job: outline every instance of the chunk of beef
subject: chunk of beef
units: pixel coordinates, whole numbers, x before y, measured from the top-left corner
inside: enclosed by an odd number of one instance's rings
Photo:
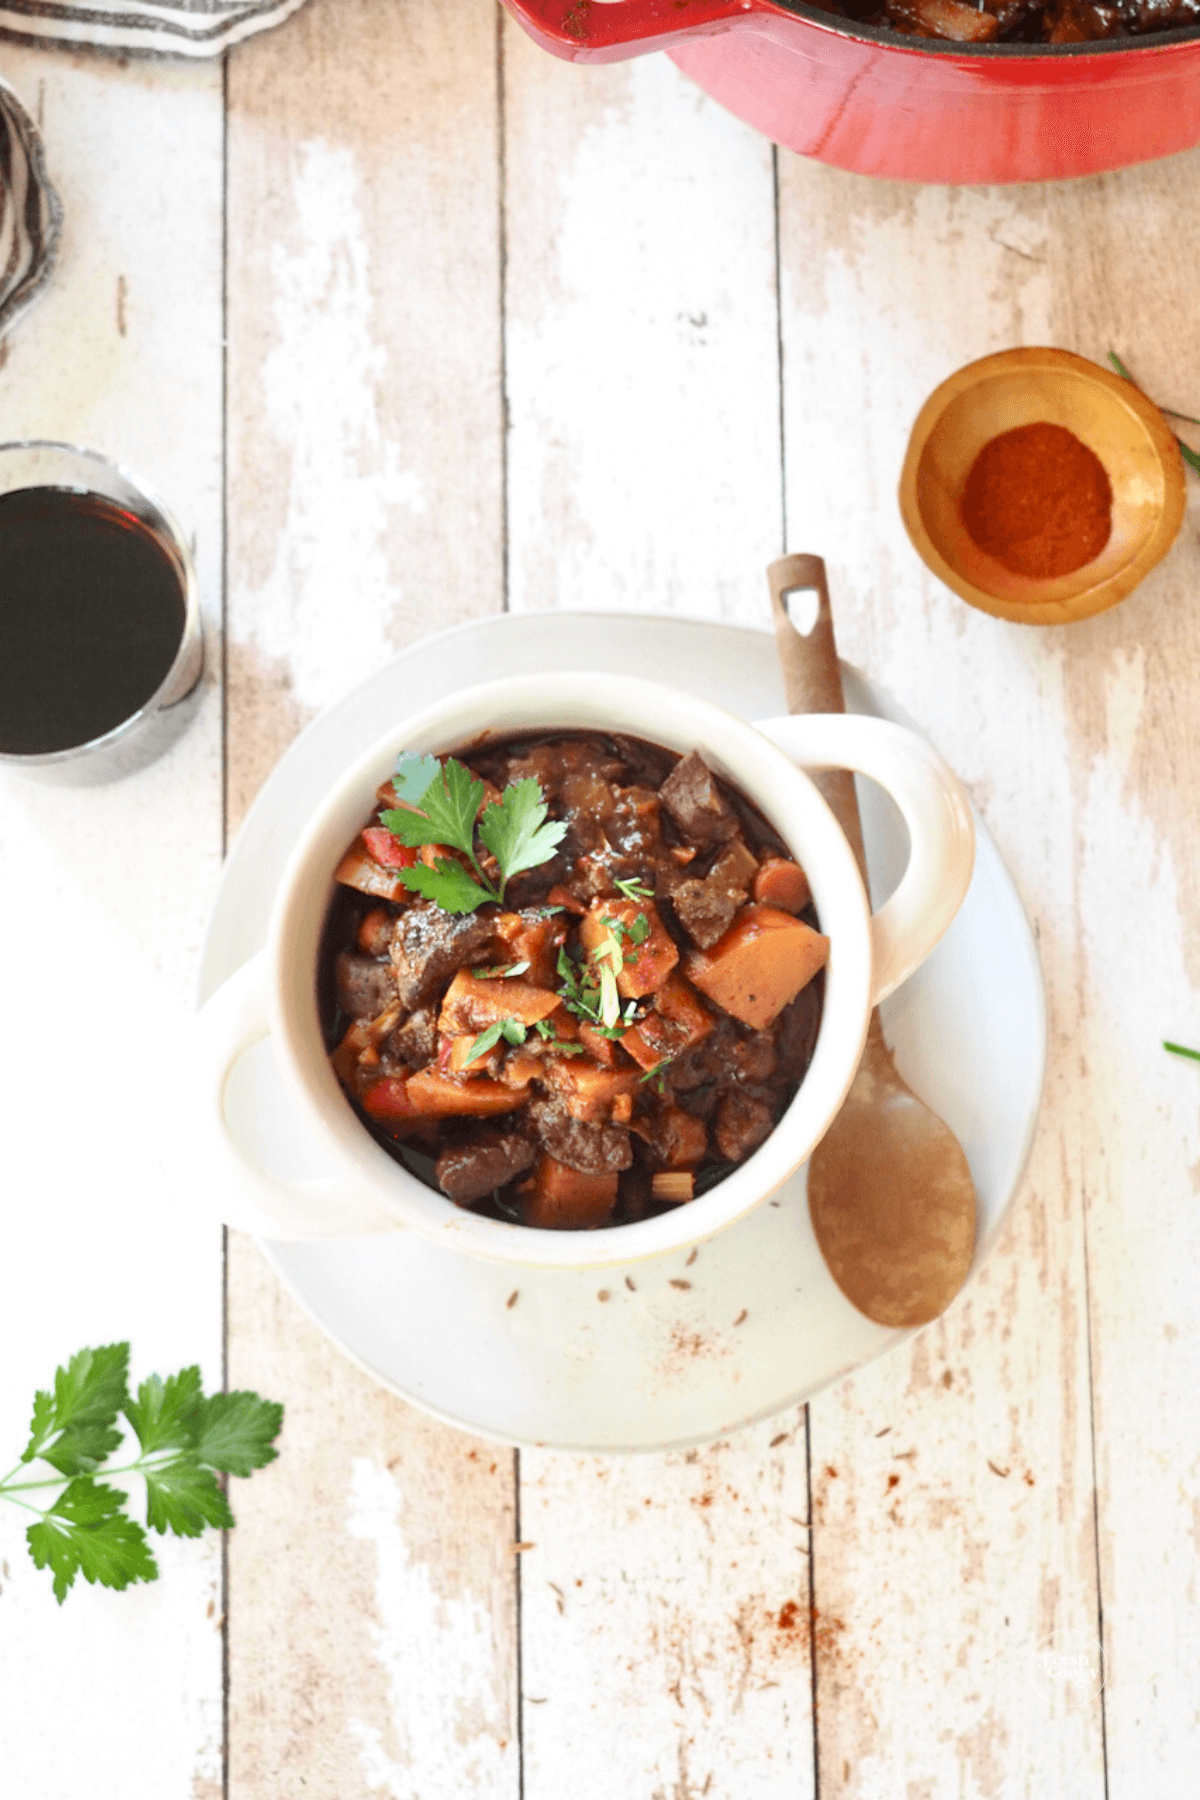
[[[707,847],[727,842],[737,835],[739,828],[737,816],[719,791],[714,777],[698,752],[692,751],[678,763],[660,790],[661,802],[684,837],[694,844]]]
[[[542,1147],[559,1163],[584,1174],[599,1174],[623,1170],[632,1165],[632,1151],[628,1129],[617,1125],[587,1123],[574,1118],[558,1099],[541,1099],[529,1102],[524,1115],[532,1126]]]
[[[422,1008],[412,1013],[391,1035],[387,1042],[387,1053],[398,1063],[414,1069],[421,1067],[432,1060],[436,1049],[437,1035],[437,1015],[433,1008]]]
[[[685,879],[674,884],[671,897],[676,914],[695,944],[702,949],[708,949],[719,940],[729,926],[744,896],[715,882],[711,876],[705,879]]]
[[[779,1058],[779,1073],[788,1084],[797,1085],[806,1072],[814,1052],[822,1014],[823,976],[818,974],[781,1013],[776,1024],[776,1046]]]
[[[469,1138],[449,1146],[440,1153],[436,1165],[436,1179],[443,1192],[459,1205],[470,1205],[504,1186],[533,1165],[537,1154],[536,1147],[527,1137],[493,1128],[484,1128]]]
[[[714,1134],[717,1148],[721,1156],[732,1162],[740,1161],[761,1144],[769,1134],[773,1125],[772,1110],[766,1102],[742,1091],[735,1090],[726,1094],[719,1107]]]
[[[339,1008],[354,1018],[377,1018],[396,1005],[398,997],[395,971],[390,962],[382,962],[351,950],[343,950],[338,956],[335,963],[336,997]]]
[[[451,914],[432,904],[411,906],[398,919],[392,940],[391,953],[399,999],[407,1009],[421,1008],[433,1001],[457,970],[468,963],[485,960],[495,937],[495,919],[485,913]]]

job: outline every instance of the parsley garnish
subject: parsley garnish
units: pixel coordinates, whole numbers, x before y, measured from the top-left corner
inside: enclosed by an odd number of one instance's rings
[[[652,898],[655,890],[645,884],[638,878],[623,880],[614,877],[613,882],[616,889],[626,900],[636,900]]]
[[[659,1096],[665,1095],[665,1083],[666,1071],[673,1058],[667,1057],[662,1059],[656,1064],[641,1075],[639,1085],[649,1083]]]
[[[396,871],[403,884],[452,913],[468,913],[485,903],[503,904],[506,883],[513,875],[548,862],[566,832],[566,823],[548,821],[548,809],[538,781],[528,777],[507,786],[499,802],[488,804],[476,826],[485,786],[453,757],[444,761],[403,751],[397,761],[394,785],[406,807],[380,813],[382,824],[408,848],[430,845],[456,850],[466,857],[474,874],[447,857],[438,858],[433,869],[421,865]],[[475,834],[499,867],[500,881],[495,885],[484,873],[475,849]]]
[[[503,1018],[496,1021],[476,1037],[464,1062],[464,1067],[475,1061],[500,1042],[502,1038],[511,1045],[518,1046],[524,1043],[527,1035],[527,1028],[523,1022],[513,1018]]]
[[[521,961],[505,967],[496,967],[480,968],[471,970],[471,975],[478,980],[486,980],[516,977],[526,972],[530,966],[529,961]]]
[[[52,1570],[55,1597],[61,1604],[79,1572],[87,1581],[122,1590],[134,1582],[156,1580],[158,1569],[142,1527],[122,1510],[128,1495],[95,1477],[136,1474],[146,1483],[148,1527],[194,1538],[209,1525],[228,1530],[235,1523],[217,1474],[246,1475],[276,1458],[273,1442],[281,1427],[283,1408],[248,1391],[203,1395],[199,1368],[192,1366],[165,1381],[154,1375],[140,1385],[135,1400],[128,1391],[128,1342],[79,1351],[55,1376],[54,1390],[36,1393],[29,1440],[19,1462],[0,1483],[0,1496],[39,1516],[25,1533],[35,1566]],[[121,1413],[133,1428],[141,1453],[132,1461],[112,1468],[107,1461],[124,1439],[116,1421]],[[37,1460],[57,1473],[35,1479],[18,1479]],[[26,1496],[49,1489],[60,1490],[45,1508]]]
[[[585,965],[576,965],[564,950],[560,950],[557,966],[561,984],[558,990],[566,1008],[596,1031],[612,1039],[619,1039],[634,1021],[638,1002],[630,1000],[622,1012],[615,976],[624,961],[617,939],[610,935],[600,945]],[[617,967],[612,966],[615,956]]]

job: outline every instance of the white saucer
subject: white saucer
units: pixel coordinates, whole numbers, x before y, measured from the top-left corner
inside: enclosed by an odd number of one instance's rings
[[[647,1451],[701,1442],[802,1401],[910,1335],[872,1325],[844,1299],[825,1268],[809,1223],[803,1169],[772,1201],[691,1254],[683,1252],[601,1273],[519,1270],[470,1260],[410,1231],[350,1239],[263,1243],[264,1252],[303,1307],[354,1361],[398,1394],[451,1423],[503,1441],[597,1451]],[[412,708],[459,687],[527,670],[641,668],[752,720],[785,712],[772,636],[747,629],[647,615],[544,613],[493,618],[422,641],[313,723],[291,748],[260,792],[226,866],[201,961],[202,999],[261,947],[283,863],[314,801],[357,754]],[[1021,1177],[1038,1115],[1045,1056],[1044,994],[1032,932],[993,841],[977,816],[977,860],[969,895],[948,935],[914,977],[882,1009],[901,1074],[953,1127],[969,1157],[980,1206],[976,1268],[991,1246]],[[263,1135],[309,1170],[325,1158],[291,1111],[266,1046],[243,1061]],[[859,784],[875,904],[895,885],[907,855],[904,828],[878,789]],[[856,671],[843,666],[848,709],[913,725],[897,706]]]

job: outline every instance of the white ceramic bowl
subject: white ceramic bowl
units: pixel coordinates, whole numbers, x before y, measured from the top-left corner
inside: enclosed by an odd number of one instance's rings
[[[764,1201],[805,1160],[838,1110],[857,1068],[872,1007],[917,967],[945,931],[966,893],[973,864],[973,829],[968,802],[955,776],[923,739],[883,721],[844,715],[806,715],[751,726],[721,709],[655,683],[583,672],[525,677],[463,690],[401,723],[336,782],[297,844],[278,889],[267,947],[214,994],[197,1018],[194,1044],[197,1082],[205,1100],[201,1146],[223,1217],[273,1238],[337,1235],[411,1227],[473,1255],[524,1265],[578,1267],[624,1262],[708,1238]],[[711,767],[754,801],[807,872],[821,926],[831,939],[822,1019],[812,1063],[787,1111],[760,1148],[712,1190],[668,1214],[587,1233],[531,1229],[460,1209],[409,1174],[363,1127],[340,1088],[324,1047],[316,999],[316,963],[337,861],[370,814],[400,749],[458,751],[523,729],[607,730],[635,735],[683,753],[698,747]],[[329,1152],[337,1174],[309,1182],[260,1166],[243,1147],[227,1115],[224,1086],[239,1058],[267,1035],[292,1097]],[[872,916],[852,853],[828,806],[799,767],[849,767],[879,782],[899,805],[910,835],[909,865],[894,895]]]

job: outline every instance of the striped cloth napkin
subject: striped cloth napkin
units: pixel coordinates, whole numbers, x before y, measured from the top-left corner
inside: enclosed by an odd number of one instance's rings
[[[174,4],[157,4],[147,0],[0,0],[0,35],[61,44],[87,44],[128,51],[211,58],[250,35],[280,23],[303,4],[305,0],[174,0]]]
[[[10,88],[0,81],[0,337],[37,297],[51,270],[57,252],[62,216],[61,202],[47,177],[39,139],[34,125]]]

